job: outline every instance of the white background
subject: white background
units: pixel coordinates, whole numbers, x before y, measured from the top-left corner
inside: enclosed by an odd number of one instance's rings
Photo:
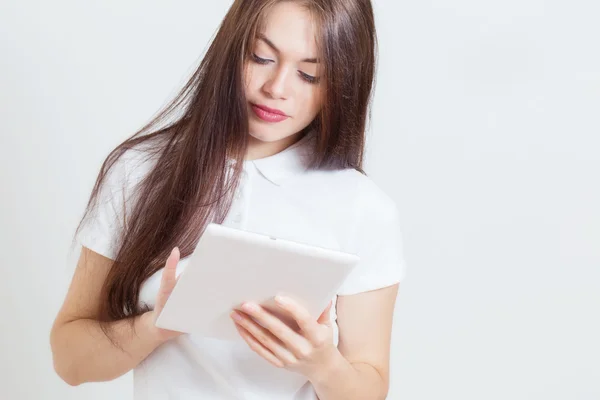
[[[402,215],[408,275],[400,290],[394,330],[390,399],[512,399],[600,399],[600,161],[600,100],[599,3],[593,1],[491,0],[376,1],[381,50],[379,74],[367,167],[372,178],[398,202]],[[147,121],[172,96],[195,66],[230,2],[113,0],[100,2],[15,0],[0,2],[0,170],[2,197],[0,235],[1,263],[0,399],[131,399],[131,373],[113,382],[69,387],[53,373],[49,341],[50,326],[63,299],[78,249],[70,252],[71,238],[101,163],[111,149]]]

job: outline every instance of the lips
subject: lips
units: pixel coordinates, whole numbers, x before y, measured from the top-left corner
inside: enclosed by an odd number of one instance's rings
[[[257,105],[251,103],[251,107],[257,117],[264,121],[269,122],[280,122],[288,118],[289,118],[283,111],[275,109],[270,108],[263,105]]]

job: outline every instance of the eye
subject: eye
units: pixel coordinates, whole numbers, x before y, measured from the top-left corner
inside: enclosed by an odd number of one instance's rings
[[[269,63],[272,60],[265,59],[260,57],[253,53],[252,52],[252,57],[253,59],[256,63],[264,65]]]
[[[300,74],[303,79],[309,83],[314,84],[315,84],[319,83],[320,79],[320,78],[309,75],[301,71],[299,71]]]

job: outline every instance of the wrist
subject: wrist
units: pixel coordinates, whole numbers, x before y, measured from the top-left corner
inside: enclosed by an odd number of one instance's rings
[[[138,316],[137,321],[138,323],[136,329],[139,329],[139,335],[146,341],[155,347],[159,346],[166,341],[160,334],[160,330],[155,326],[154,321],[154,316],[152,311],[148,311]]]
[[[333,380],[336,380],[338,376],[345,374],[345,371],[352,367],[345,357],[341,354],[337,348],[333,348],[329,355],[326,358],[320,365],[319,369],[315,372],[314,376],[308,379],[317,387]]]

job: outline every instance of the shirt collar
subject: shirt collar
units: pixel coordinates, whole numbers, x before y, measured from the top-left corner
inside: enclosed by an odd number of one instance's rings
[[[271,156],[250,161],[265,178],[277,186],[281,186],[288,177],[305,172],[313,155],[314,149],[314,141],[316,137],[314,131],[309,131],[305,136],[295,143],[282,151]]]

